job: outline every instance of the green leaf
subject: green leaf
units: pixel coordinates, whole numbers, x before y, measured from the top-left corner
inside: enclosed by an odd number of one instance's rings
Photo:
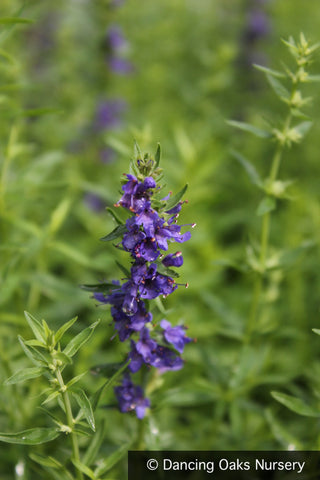
[[[313,332],[319,335],[320,335],[320,329],[312,329]]]
[[[267,78],[269,83],[278,97],[281,99],[283,99],[287,100],[290,98],[290,94],[289,92],[283,84],[273,76],[267,74]]]
[[[266,196],[268,197],[264,197],[258,206],[256,213],[258,216],[262,216],[272,211],[276,208],[276,201],[274,197],[272,197]]]
[[[104,419],[94,435],[93,434],[92,440],[86,452],[83,457],[83,463],[87,465],[90,465],[94,463],[99,452],[99,451],[104,439],[105,429],[105,424]]]
[[[307,80],[306,78],[306,82],[320,82],[320,75],[308,75]]]
[[[230,120],[228,120],[227,123],[229,125],[244,131],[251,133],[256,136],[262,138],[267,138],[271,137],[271,133],[268,131],[259,128],[247,123],[238,121]]]
[[[57,241],[53,241],[48,243],[48,246],[53,249],[61,253],[67,257],[80,264],[81,265],[91,267],[93,266],[93,262],[92,259],[91,259],[81,252],[77,250],[72,246],[68,244],[61,242]]]
[[[285,74],[281,72],[256,64],[253,64],[253,67],[262,72],[270,75],[276,77],[280,78],[284,78],[285,76]]]
[[[271,393],[272,397],[285,406],[289,409],[301,415],[311,417],[320,417],[320,411],[310,406],[305,403],[300,399],[293,396],[284,394],[280,392],[273,391]]]
[[[24,314],[27,321],[29,325],[37,339],[39,341],[46,345],[46,338],[45,331],[41,323],[34,317],[29,313],[25,311]]]
[[[304,242],[299,246],[295,248],[290,250],[286,250],[281,254],[278,262],[278,266],[283,268],[284,267],[289,267],[295,263],[301,256],[305,251],[309,249],[314,247],[317,243],[311,240],[312,241],[306,241]]]
[[[131,276],[131,275],[128,269],[123,266],[120,262],[117,261],[115,262],[119,268],[124,274],[126,278],[130,278]]]
[[[63,468],[63,466],[59,461],[54,458],[50,456],[45,456],[34,453],[30,453],[29,456],[31,459],[42,466],[44,466],[59,469]]]
[[[109,207],[106,208],[106,209],[118,224],[119,225],[124,225],[124,223],[120,218],[114,211],[114,210]]]
[[[166,212],[176,206],[183,196],[187,190],[188,186],[188,184],[186,184],[179,192],[170,199],[168,201],[166,204],[165,209]]]
[[[55,344],[59,342],[63,336],[66,331],[70,328],[71,328],[78,318],[77,316],[73,318],[60,327],[54,336],[55,342]]]
[[[72,458],[71,460],[74,466],[80,471],[89,477],[90,479],[95,480],[97,478],[92,470],[87,466],[83,463],[77,460]]]
[[[128,231],[126,225],[118,225],[111,233],[100,239],[102,241],[111,241],[121,236]]]
[[[27,346],[25,340],[20,336],[18,336],[18,339],[21,346],[27,356],[35,365],[40,366],[47,365],[47,361],[46,360],[35,348]]]
[[[14,374],[4,382],[5,385],[9,385],[19,383],[29,379],[36,378],[40,376],[45,372],[48,370],[42,367],[32,367],[30,368],[26,368],[22,370],[17,372]]]
[[[301,138],[303,138],[305,134],[309,131],[313,124],[313,122],[311,121],[306,121],[299,124],[294,127],[294,130],[298,132],[299,136],[300,134]]]
[[[87,421],[90,427],[94,432],[95,430],[95,421],[93,412],[91,404],[87,396],[84,391],[79,389],[80,390],[72,390],[72,394],[76,400],[79,406],[82,410]]]
[[[158,263],[157,264],[157,272],[163,275],[168,276],[175,278],[179,278],[179,273],[172,269],[165,266],[160,262]]]
[[[247,173],[252,183],[262,188],[263,184],[263,183],[258,173],[255,168],[246,158],[236,151],[235,150],[231,150],[230,152],[235,159],[240,163]]]
[[[161,155],[161,147],[159,142],[157,145],[157,148],[155,156],[155,168],[158,168],[160,163]]]
[[[48,403],[60,395],[60,392],[58,391],[53,391],[42,403],[42,405],[44,405]]]
[[[96,321],[98,322],[95,322],[87,328],[85,329],[70,341],[63,351],[63,353],[71,357],[75,355],[78,350],[89,340],[93,332],[96,327],[100,322],[100,320]]]
[[[33,428],[21,432],[8,434],[4,433],[0,433],[0,441],[8,443],[26,445],[33,445],[42,444],[53,440],[59,436],[60,432],[55,428]]]
[[[122,362],[109,362],[111,363],[100,364],[95,366],[90,369],[90,373],[94,375],[101,375],[107,378],[112,376],[120,369],[125,365],[127,365],[127,361],[125,364]]]
[[[1,18],[0,19],[0,24],[10,25],[19,24],[27,24],[34,23],[34,21],[30,19],[23,18],[17,17],[3,17]]]
[[[102,282],[104,283],[92,284],[85,284],[80,286],[83,290],[91,292],[100,292],[104,293],[109,290],[117,287],[118,286],[112,283]]]
[[[101,461],[97,462],[99,463],[97,468],[95,469],[94,474],[98,477],[99,477],[108,471],[122,459],[127,453],[129,448],[130,448],[131,442],[122,446],[106,458],[105,458]]]
[[[62,352],[55,352],[55,358],[61,361],[64,365],[68,364],[72,364],[73,363],[71,357]]]
[[[46,107],[47,108],[43,108],[29,109],[21,110],[20,115],[26,117],[36,117],[45,115],[50,114],[55,114],[59,113],[59,114],[63,113],[63,110],[61,109]]]

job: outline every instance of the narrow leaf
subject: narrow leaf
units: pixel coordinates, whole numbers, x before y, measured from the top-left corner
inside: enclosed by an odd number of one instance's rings
[[[294,127],[294,130],[298,132],[301,137],[302,137],[309,131],[313,124],[313,122],[311,121],[306,121],[299,124]]]
[[[262,188],[263,184],[263,183],[260,177],[260,176],[255,168],[246,158],[236,151],[235,150],[231,150],[231,152],[230,152],[235,159],[240,163],[247,173],[252,183]]]
[[[29,456],[32,460],[39,464],[43,466],[59,469],[63,469],[63,465],[58,461],[54,458],[50,456],[49,457],[41,455],[34,453],[30,453]]]
[[[50,114],[55,114],[59,113],[60,114],[64,112],[62,111],[64,110],[55,108],[49,107],[45,107],[47,108],[40,108],[30,109],[26,109],[21,111],[21,115],[27,117],[36,117],[45,115]]]
[[[104,439],[105,429],[105,423],[103,420],[102,422],[98,429],[97,428],[97,432],[93,435],[92,440],[86,452],[83,457],[83,462],[87,465],[91,465],[95,461],[99,451]]]
[[[284,78],[285,76],[285,74],[275,70],[262,66],[257,64],[253,64],[253,67],[262,72],[270,75],[276,77],[280,78]]]
[[[55,354],[55,358],[59,360],[64,364],[72,364],[72,360],[69,356],[62,352],[56,352]]]
[[[0,24],[12,25],[17,24],[29,24],[34,22],[33,20],[24,18],[16,17],[2,17],[4,18],[0,18]]]
[[[156,168],[159,167],[161,156],[161,148],[160,143],[158,143],[156,152],[155,157],[155,166]]]
[[[44,329],[41,323],[34,317],[29,313],[25,311],[24,314],[27,321],[29,325],[37,339],[45,345],[46,345],[46,337]]]
[[[130,443],[123,445],[118,449],[106,458],[103,459],[99,464],[94,473],[95,473],[96,477],[100,477],[100,476],[108,471],[122,459],[127,453],[131,443]]]
[[[98,405],[102,392],[107,389],[112,385],[128,366],[130,362],[131,361],[128,361],[110,378],[95,392],[91,401],[93,411],[95,411]]]
[[[42,403],[42,405],[44,405],[48,403],[60,395],[60,392],[59,391],[55,391],[51,393]]]
[[[130,278],[131,275],[128,269],[125,268],[120,262],[116,261],[116,263],[120,270],[123,272],[126,277],[126,278]]]
[[[126,225],[118,225],[111,233],[100,239],[102,241],[110,241],[115,239],[121,236],[126,232],[127,232],[127,228]]]
[[[308,82],[320,82],[320,75],[308,75],[307,79],[305,80]]]
[[[276,400],[294,412],[304,416],[315,417],[320,417],[320,411],[310,406],[305,403],[300,399],[293,396],[284,394],[280,392],[273,391],[271,394]]]
[[[72,378],[67,384],[67,388],[69,388],[80,380],[83,376],[87,374],[87,372],[83,372],[82,374],[77,375],[77,376]]]
[[[91,292],[100,292],[105,293],[107,289],[108,290],[113,289],[117,287],[118,286],[112,283],[102,282],[101,283],[95,284],[85,284],[80,286],[83,290]]]
[[[271,137],[271,133],[268,131],[259,128],[247,123],[233,120],[228,120],[227,122],[229,125],[244,131],[251,133],[256,136],[262,138],[267,138]]]
[[[66,331],[70,328],[72,327],[72,326],[76,321],[78,317],[74,317],[63,325],[58,330],[54,335],[55,343],[58,343],[61,339]]]
[[[319,335],[320,335],[320,329],[312,329],[313,332]]]
[[[120,218],[114,211],[114,210],[109,207],[106,208],[106,209],[118,224],[119,225],[123,225],[124,223]]]
[[[90,427],[94,432],[95,430],[95,421],[93,412],[91,404],[88,398],[83,390],[74,390],[76,391],[72,391],[72,394],[75,398],[78,404],[82,410],[87,421]]]
[[[181,190],[168,201],[165,207],[166,212],[167,211],[171,209],[178,204],[178,203],[181,199],[185,193],[188,187],[188,184],[186,184]]]
[[[179,273],[172,269],[164,266],[160,261],[158,264],[157,262],[157,272],[163,275],[175,278],[179,278],[180,277]]]
[[[73,459],[71,459],[72,462],[75,467],[80,471],[89,477],[90,479],[95,480],[97,478],[92,470],[83,463],[77,460]]]
[[[26,380],[39,377],[40,376],[45,372],[46,372],[46,369],[42,367],[33,367],[29,368],[26,368],[22,370],[17,372],[5,381],[4,384],[7,385],[19,383],[23,382]]]
[[[8,434],[4,433],[0,433],[0,441],[8,443],[26,445],[35,445],[45,443],[50,441],[58,437],[60,433],[56,428],[35,428],[16,433],[12,433]]]
[[[267,78],[269,83],[278,97],[281,99],[286,99],[287,101],[290,97],[290,93],[289,92],[283,84],[273,76],[267,74]]]
[[[95,322],[89,327],[85,329],[72,339],[63,351],[65,354],[71,357],[75,355],[78,350],[89,340],[94,330],[99,323],[101,321],[96,321],[98,322]]]
[[[39,366],[45,364],[46,366],[47,362],[46,359],[35,349],[32,347],[27,346],[25,340],[20,336],[18,336],[18,339],[21,346],[27,356],[35,365]]]
[[[258,216],[262,216],[270,212],[276,208],[276,201],[274,197],[272,197],[266,196],[268,197],[264,197],[258,206],[256,213]]]

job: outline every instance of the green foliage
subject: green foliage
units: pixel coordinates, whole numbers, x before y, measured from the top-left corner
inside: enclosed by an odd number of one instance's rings
[[[12,480],[17,467],[23,466],[24,480],[91,478],[125,478],[125,453],[127,448],[174,449],[319,449],[317,417],[300,416],[295,413],[316,411],[319,394],[318,337],[311,332],[319,333],[319,174],[319,59],[318,30],[320,12],[316,1],[269,2],[258,7],[269,22],[272,34],[254,38],[248,34],[249,2],[189,0],[147,2],[139,10],[134,2],[123,2],[121,7],[110,6],[114,2],[26,2],[2,0],[0,17],[0,381],[1,480]],[[118,180],[133,153],[143,160],[141,168],[160,178],[163,170],[167,182],[178,195],[162,201],[168,192],[165,185],[155,200],[157,209],[172,208],[186,193],[189,198],[180,223],[198,224],[184,250],[185,263],[180,282],[190,284],[189,290],[178,289],[173,299],[158,300],[152,319],[155,324],[164,318],[189,325],[188,336],[198,339],[188,347],[184,370],[149,379],[145,384],[154,406],[139,433],[134,416],[119,413],[112,390],[128,365],[123,346],[113,336],[108,305],[96,309],[92,294],[113,288],[107,279],[129,276],[122,249],[108,249],[96,240],[111,232],[105,239],[117,243],[128,216],[113,206],[120,196]],[[115,73],[109,68],[110,50],[106,33],[111,25],[120,27],[126,40],[116,53],[134,66],[128,75]],[[110,127],[96,128],[99,107],[107,100],[125,100],[127,111]],[[63,396],[55,377],[60,370],[76,424],[68,426]],[[71,436],[77,436],[80,459],[74,458]],[[141,174],[132,161],[132,173]],[[144,159],[143,151],[154,152]]]

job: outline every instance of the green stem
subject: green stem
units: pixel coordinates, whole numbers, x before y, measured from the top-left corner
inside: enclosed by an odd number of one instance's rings
[[[261,298],[263,282],[263,277],[266,270],[266,263],[270,233],[271,215],[269,211],[263,215],[262,222],[260,242],[260,270],[256,276],[253,293],[253,298],[246,330],[244,342],[246,344],[250,343],[252,334],[256,320]],[[284,143],[279,143],[274,155],[268,179],[268,184],[271,186],[276,181],[280,167],[284,147]],[[290,127],[292,116],[291,110],[289,112],[283,126],[283,133],[285,134]],[[295,87],[292,93],[293,97],[296,87]]]
[[[71,405],[70,398],[62,377],[61,372],[58,368],[56,371],[56,377],[59,383],[61,391],[63,401],[65,408],[66,417],[68,426],[71,430],[70,435],[72,444],[73,456],[74,460],[80,462],[80,458],[78,442],[77,436],[74,430],[74,422]],[[77,476],[78,480],[83,480],[83,476],[81,471],[77,469]]]

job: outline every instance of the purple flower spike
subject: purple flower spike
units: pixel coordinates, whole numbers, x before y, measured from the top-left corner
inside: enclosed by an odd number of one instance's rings
[[[172,344],[176,350],[180,353],[182,353],[184,349],[185,344],[193,341],[185,335],[186,328],[182,326],[178,326],[172,327],[170,323],[166,320],[162,320],[160,323],[161,328],[164,330],[164,337],[167,342]]]
[[[145,416],[145,411],[150,405],[150,400],[144,397],[143,391],[141,387],[133,384],[129,375],[126,375],[123,379],[122,385],[114,388],[119,404],[120,411],[123,413],[131,411],[135,411],[138,418],[141,419]]]
[[[162,334],[160,344],[153,337],[154,333],[159,336],[152,324],[152,314],[148,311],[149,301],[160,296],[165,297],[175,291],[179,286],[171,276],[162,273],[164,267],[179,267],[183,265],[182,252],[168,253],[163,257],[163,251],[167,251],[172,242],[183,243],[191,237],[190,231],[181,233],[182,226],[176,223],[184,201],[180,201],[169,210],[165,210],[165,205],[171,194],[161,200],[156,197],[161,188],[155,180],[159,174],[158,162],[155,164],[153,159],[140,155],[132,169],[135,175],[126,174],[121,197],[116,206],[127,210],[125,223],[120,221],[112,233],[103,240],[118,238],[121,231],[121,237],[116,246],[130,253],[131,260],[130,272],[123,266],[124,278],[110,289],[107,283],[105,292],[94,293],[94,297],[102,303],[111,305],[111,314],[116,332],[121,342],[130,340],[130,350],[128,354],[128,370],[133,374],[144,368],[156,367],[161,372],[180,370],[184,366],[180,355],[183,351],[185,345],[192,340],[186,336],[186,329],[182,326],[173,326],[166,320],[161,321]],[[141,387],[133,384],[129,375],[125,375],[121,386],[114,388],[121,412],[134,411],[139,419],[144,417],[146,408],[150,405],[149,399],[145,398]],[[117,44],[117,32],[113,32]]]

